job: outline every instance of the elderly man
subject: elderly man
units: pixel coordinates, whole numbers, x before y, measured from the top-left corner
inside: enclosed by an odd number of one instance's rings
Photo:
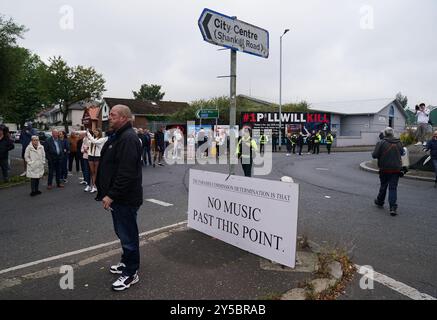
[[[114,291],[123,291],[139,281],[138,272],[140,263],[139,240],[139,235],[137,223],[137,212],[143,201],[142,176],[142,165],[141,161],[142,149],[141,143],[132,127],[132,115],[130,109],[123,105],[116,105],[111,109],[109,117],[110,126],[114,133],[110,137],[103,147],[97,177],[97,200],[102,199],[104,209],[111,210],[115,232],[120,239],[123,252],[120,263],[110,267],[110,273],[122,275],[111,285]]]
[[[385,199],[386,198],[387,188],[389,189],[389,197],[390,213],[393,217],[397,215],[397,188],[402,166],[402,162],[401,158],[404,154],[404,150],[400,140],[394,137],[394,133],[393,128],[389,127],[384,130],[384,138],[378,142],[372,155],[373,159],[378,159],[379,174],[381,183],[379,193],[375,202],[378,207],[383,208]]]
[[[53,188],[52,184],[53,180],[53,176],[55,173],[56,183],[58,188],[62,188],[65,186],[61,182],[61,165],[63,154],[63,148],[60,140],[59,139],[59,134],[58,130],[54,129],[52,131],[52,137],[49,138],[44,145],[45,152],[48,163],[48,168],[49,172],[48,177],[48,184],[47,189],[50,190]]]

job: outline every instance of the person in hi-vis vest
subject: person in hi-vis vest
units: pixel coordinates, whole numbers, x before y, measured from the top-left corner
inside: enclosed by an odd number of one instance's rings
[[[243,170],[246,177],[251,177],[253,161],[253,153],[259,150],[258,149],[255,139],[252,139],[251,129],[246,127],[242,131],[242,135],[239,140],[237,146],[236,153],[238,157],[241,161]]]
[[[314,152],[312,153],[316,154],[319,154],[320,152],[320,145],[322,138],[320,131],[319,131],[315,134],[314,139]]]
[[[327,135],[326,139],[328,154],[332,153],[331,152],[331,148],[334,140],[334,138],[331,133],[330,131]]]
[[[260,146],[260,153],[263,154],[264,154],[264,150],[265,146],[269,141],[268,136],[266,135],[262,132],[259,140]]]

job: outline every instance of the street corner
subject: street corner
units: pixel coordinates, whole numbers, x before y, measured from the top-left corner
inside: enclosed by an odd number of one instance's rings
[[[431,172],[424,171],[412,169],[409,169],[409,170],[403,177],[407,179],[411,179],[416,180],[428,182],[434,182],[435,180],[434,174]],[[373,173],[379,173],[379,169],[376,160],[370,160],[362,162],[359,164],[361,170]]]

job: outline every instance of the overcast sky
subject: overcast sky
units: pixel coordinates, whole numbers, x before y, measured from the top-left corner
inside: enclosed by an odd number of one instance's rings
[[[408,96],[410,106],[422,101],[437,106],[437,0],[366,0],[283,0],[225,0],[215,1],[193,0],[43,0],[39,1],[21,0],[1,0],[0,13],[29,28],[20,44],[32,50],[46,60],[53,55],[62,55],[70,65],[92,66],[105,77],[107,91],[104,96],[132,99],[132,90],[137,90],[142,83],[161,84],[166,94],[163,100],[190,101],[229,94],[229,78],[217,79],[220,75],[229,75],[229,51],[218,51],[219,47],[203,41],[197,22],[203,9],[208,8],[245,21],[268,30],[270,34],[270,57],[265,59],[242,53],[237,57],[237,92],[274,102],[279,102],[279,38],[285,28],[292,30],[283,37],[283,103],[305,100],[309,103],[394,97],[399,91]],[[74,26],[70,24],[69,17],[73,17]]]

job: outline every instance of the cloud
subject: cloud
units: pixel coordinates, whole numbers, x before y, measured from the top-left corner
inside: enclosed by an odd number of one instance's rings
[[[435,39],[437,3],[432,0],[413,1],[409,0],[362,1],[354,0],[265,1],[260,0],[218,1],[163,0],[133,1],[100,0],[92,1],[79,0],[71,1],[46,0],[42,3],[21,0],[4,0],[0,5],[0,12],[31,28],[21,43],[46,59],[54,55],[62,55],[72,65],[80,64],[95,67],[107,80],[107,96],[128,97],[144,83],[161,84],[166,94],[165,98],[176,101],[187,101],[229,94],[229,79],[216,79],[221,75],[229,75],[229,53],[203,41],[196,21],[205,7],[230,15],[268,30],[270,35],[270,58],[264,59],[245,54],[237,54],[237,91],[275,102],[279,101],[279,38],[286,27],[292,29],[283,39],[283,102],[305,99],[312,102],[393,97],[399,91],[408,96],[412,104],[421,101],[437,105],[437,95],[434,84],[437,65],[435,61],[437,46]],[[68,4],[74,11],[74,30],[63,30],[59,24],[65,13],[60,13],[60,8]],[[371,7],[373,28],[365,30],[361,27],[364,16],[362,9],[366,5]]]

